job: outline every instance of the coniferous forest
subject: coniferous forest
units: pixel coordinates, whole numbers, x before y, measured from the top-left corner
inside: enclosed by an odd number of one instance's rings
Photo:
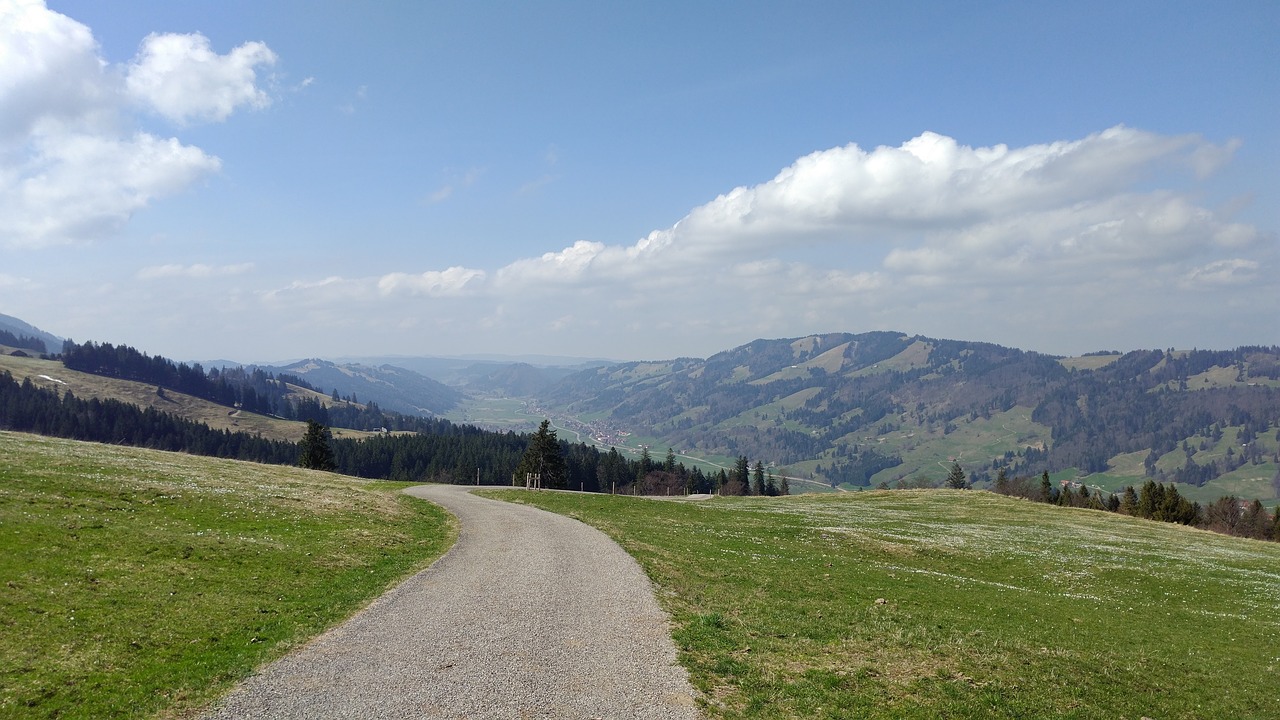
[[[0,373],[0,429],[273,464],[297,464],[301,450],[296,443],[259,437],[248,433],[219,430],[151,408],[144,409],[115,399],[79,398],[71,392],[37,387],[28,378],[18,383],[9,372]],[[529,444],[529,434],[491,432],[441,419],[407,418],[390,412],[368,416],[384,427],[410,426],[414,432],[404,434],[382,433],[364,440],[343,439],[331,440],[337,472],[358,477],[403,481],[428,481],[452,483],[511,484],[518,465]],[[710,492],[717,488],[716,479],[674,463],[664,466],[646,460],[627,460],[615,451],[607,455],[590,446],[556,440],[567,471],[551,486],[596,491],[608,489],[623,493],[674,492]]]

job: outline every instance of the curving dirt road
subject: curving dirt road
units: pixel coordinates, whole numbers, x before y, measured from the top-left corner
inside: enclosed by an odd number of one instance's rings
[[[579,522],[536,509],[474,497],[464,486],[419,486],[405,492],[441,504],[461,520],[459,542],[435,564],[389,592],[355,617],[248,679],[206,718],[459,718],[698,719],[699,715],[685,671],[677,663],[666,616],[655,603],[649,582],[634,560],[603,534]]]

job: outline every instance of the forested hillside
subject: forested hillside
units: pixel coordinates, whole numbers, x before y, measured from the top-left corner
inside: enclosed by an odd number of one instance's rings
[[[759,340],[708,358],[620,364],[577,373],[540,398],[542,405],[570,417],[589,418],[596,428],[622,428],[656,442],[707,456],[750,456],[837,484],[863,486],[945,476],[947,463],[956,459],[980,482],[992,480],[999,469],[1025,476],[1071,471],[1073,476],[1111,474],[1199,485],[1234,474],[1265,477],[1264,489],[1280,465],[1280,347],[1244,347],[1229,351],[1142,351],[1063,358],[987,344],[876,332],[857,335],[832,334],[782,340]]]
[[[340,398],[348,398],[355,402],[374,402],[385,409],[403,414],[417,416],[438,416],[454,408],[462,395],[456,390],[416,372],[388,364],[375,366],[357,363],[340,364],[318,359],[309,359],[279,367],[253,368],[304,380],[310,385],[334,393]]]
[[[150,356],[128,346],[88,342],[81,344],[67,341],[59,358],[65,367],[82,372],[154,385],[157,393],[172,390],[240,410],[292,420],[309,421],[358,430],[413,430],[429,428],[431,422],[425,418],[384,411],[372,400],[360,404],[355,396],[339,397],[336,388],[325,392],[300,377],[283,372],[273,373],[260,368],[237,367],[204,369],[198,364],[177,363],[161,356]]]

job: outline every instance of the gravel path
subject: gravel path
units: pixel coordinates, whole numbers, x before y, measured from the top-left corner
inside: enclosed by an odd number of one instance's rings
[[[420,486],[405,491],[443,506],[460,518],[461,530],[457,544],[436,563],[386,594],[350,620],[247,679],[207,719],[278,718],[454,718],[695,719],[699,717],[685,671],[677,663],[666,616],[655,603],[650,584],[636,562],[601,532],[577,521],[533,508],[474,497],[463,486]]]

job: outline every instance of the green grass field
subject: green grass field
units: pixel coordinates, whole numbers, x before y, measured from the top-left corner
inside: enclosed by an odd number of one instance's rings
[[[606,531],[637,558],[655,583],[659,600],[672,615],[681,659],[708,700],[707,714],[716,718],[1257,718],[1280,716],[1280,544],[1249,541],[1098,512],[1046,506],[975,491],[895,491],[770,499],[724,498],[695,503],[553,493],[507,493],[494,494],[579,518]]]
[[[700,503],[572,494],[495,492],[572,516],[606,530],[643,564],[673,620],[675,641],[712,718],[931,718],[935,717],[1206,718],[1280,717],[1280,544],[1241,540],[1161,523],[1030,503],[981,492],[902,491],[782,498],[720,498]],[[239,678],[337,622],[446,550],[457,532],[444,512],[398,493],[401,485],[370,483],[330,474],[0,432],[0,718],[188,717],[207,705]]]
[[[0,718],[87,718],[184,717],[208,703],[249,672],[352,614],[399,580],[444,553],[457,535],[453,520],[435,506],[402,495],[399,484],[367,482],[326,473],[0,432],[0,672]]]

